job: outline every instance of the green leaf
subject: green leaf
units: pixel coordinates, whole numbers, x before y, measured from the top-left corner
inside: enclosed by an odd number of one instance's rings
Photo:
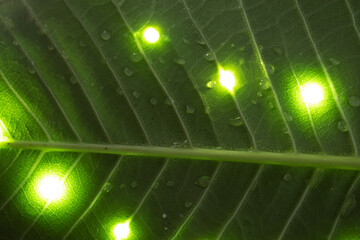
[[[211,0],[148,1],[142,0],[0,0],[0,141],[0,239],[116,239],[115,233],[125,236],[129,225],[129,239],[357,239],[360,232],[359,182],[360,114],[360,67],[360,6],[357,0],[327,1],[293,0],[289,1]]]

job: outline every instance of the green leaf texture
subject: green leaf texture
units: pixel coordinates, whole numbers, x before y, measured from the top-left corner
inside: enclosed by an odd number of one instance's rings
[[[130,220],[130,239],[182,239],[186,240],[215,239],[358,239],[360,235],[360,176],[357,171],[303,167],[292,167],[292,155],[350,157],[357,162],[360,145],[360,2],[356,0],[122,0],[0,0],[0,119],[14,141],[53,143],[114,145],[191,149],[229,150],[244,153],[264,152],[264,162],[270,162],[270,155],[276,153],[290,156],[281,166],[189,159],[181,154],[176,158],[121,155],[87,151],[82,153],[32,149],[4,148],[0,149],[0,239],[116,239],[112,231],[116,223]],[[37,184],[39,177],[49,172],[59,174],[67,188],[65,196],[59,201],[47,202],[38,197]],[[324,99],[319,106],[309,106],[301,100],[301,85],[314,81],[324,88]],[[234,72],[237,83],[232,95],[218,81],[220,67]],[[140,34],[148,25],[160,30],[160,40],[150,45]]]

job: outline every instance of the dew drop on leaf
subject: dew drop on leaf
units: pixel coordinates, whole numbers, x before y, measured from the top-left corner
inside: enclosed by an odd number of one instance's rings
[[[240,58],[239,60],[239,64],[242,65],[244,64],[245,60],[244,58]]]
[[[251,100],[252,104],[255,104],[253,105],[257,104],[257,101],[255,99],[253,99]]]
[[[345,121],[339,121],[338,126],[337,126],[339,130],[343,132],[347,132],[349,130],[348,127],[348,126]]]
[[[270,64],[266,64],[265,67],[268,74],[271,75],[273,74],[275,70],[274,66]]]
[[[215,59],[213,54],[209,52],[205,54],[204,57],[207,61],[214,61],[214,59]]]
[[[163,64],[165,63],[165,61],[163,57],[159,57],[159,62]]]
[[[207,82],[206,86],[208,86],[206,87],[211,89],[214,88],[217,82],[214,80]]]
[[[108,183],[105,184],[104,189],[105,192],[110,192],[113,188],[113,184],[108,182]]]
[[[123,95],[123,92],[121,88],[119,88],[121,87],[117,88],[116,92],[120,95]]]
[[[258,90],[257,95],[258,97],[262,97],[263,95],[263,93],[259,91]]]
[[[28,67],[28,72],[32,75],[34,75],[36,72],[34,68],[32,67]]]
[[[172,100],[171,102],[170,98],[166,98],[166,100],[164,102],[165,104],[171,106],[172,104]]]
[[[273,50],[278,56],[282,56],[283,55],[283,51],[282,48],[278,47],[274,47]]]
[[[104,30],[101,34],[101,38],[106,41],[110,39],[111,37],[111,36],[110,32]]]
[[[265,90],[270,88],[271,87],[270,82],[266,79],[261,79],[259,84],[261,88]]]
[[[284,115],[287,122],[292,122],[293,120],[293,116],[288,112],[284,112]]]
[[[191,207],[193,203],[189,201],[186,201],[184,205],[185,208],[190,208]]]
[[[342,208],[341,213],[341,217],[345,218],[349,216],[354,209],[356,205],[356,199],[354,194],[350,194],[345,201],[345,202]]]
[[[330,58],[329,60],[333,65],[337,65],[340,64],[340,61],[335,58]]]
[[[175,184],[175,182],[170,180],[166,182],[166,186],[169,187],[173,187]]]
[[[205,45],[205,43],[206,43],[204,39],[200,39],[196,41],[197,43],[201,45]]]
[[[55,49],[53,45],[48,45],[47,47],[49,51],[53,51]]]
[[[273,109],[274,108],[274,104],[271,102],[269,102],[268,105],[270,109]]]
[[[130,185],[132,188],[136,188],[137,186],[137,182],[136,181],[132,181]]]
[[[81,41],[80,39],[79,44],[81,47],[86,47],[86,42],[82,40]]]
[[[353,107],[359,107],[360,105],[360,98],[356,96],[352,96],[348,98],[348,103]]]
[[[233,118],[229,119],[229,123],[231,126],[238,127],[243,125],[244,123],[241,117],[238,116],[238,117]]]
[[[167,218],[167,214],[163,213],[165,214],[162,214],[162,218]]]
[[[127,68],[124,69],[124,74],[129,77],[132,76],[133,72],[131,69]]]
[[[291,173],[287,173],[283,176],[283,180],[286,182],[290,182],[292,179],[292,174]]]
[[[193,114],[195,112],[195,108],[191,106],[187,105],[186,108],[186,112],[190,114]]]
[[[174,62],[180,65],[183,65],[187,62],[183,59],[174,59]]]
[[[72,76],[70,77],[70,81],[72,84],[76,84],[77,82],[77,78],[74,76]]]
[[[133,95],[134,97],[139,98],[140,94],[139,92],[135,91],[134,90]]]
[[[151,98],[150,102],[151,102],[152,105],[156,105],[157,103],[157,99],[155,98]]]
[[[142,54],[134,52],[130,55],[130,61],[135,62],[140,62],[143,58]]]
[[[201,187],[205,188],[209,185],[210,181],[210,177],[208,176],[202,176],[198,178],[196,182],[196,186],[197,185]]]
[[[188,44],[189,44],[189,40],[188,40],[185,38],[182,39],[183,43]]]

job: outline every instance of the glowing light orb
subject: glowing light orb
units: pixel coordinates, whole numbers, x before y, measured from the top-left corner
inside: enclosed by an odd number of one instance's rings
[[[154,43],[158,41],[160,37],[160,35],[158,31],[154,28],[153,27],[149,27],[144,31],[143,35],[145,40],[149,42],[150,43]]]
[[[319,84],[313,83],[309,83],[304,86],[303,86],[301,91],[302,97],[305,103],[306,103],[309,105],[314,105],[320,103],[324,98],[324,93],[322,88]]]
[[[220,78],[219,80],[223,87],[224,87],[231,92],[233,92],[232,91],[234,87],[236,82],[235,83],[235,78],[232,72],[223,70],[221,68],[220,73]]]
[[[65,187],[61,179],[56,176],[52,175],[43,178],[38,185],[37,193],[45,200],[48,201],[59,200],[63,195],[65,191]]]
[[[124,239],[128,237],[130,233],[129,221],[124,222],[126,223],[120,223],[115,226],[113,230],[113,233],[115,237],[117,240],[122,239]]]

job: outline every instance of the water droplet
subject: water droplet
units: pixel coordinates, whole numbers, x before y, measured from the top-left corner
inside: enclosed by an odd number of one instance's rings
[[[270,82],[266,79],[261,79],[259,84],[261,88],[265,90],[270,88],[271,86]]]
[[[151,102],[152,105],[156,105],[157,103],[157,99],[155,98],[151,98],[150,102]]]
[[[360,98],[356,96],[352,96],[348,98],[348,103],[353,107],[359,107],[360,105]]]
[[[4,23],[7,28],[13,28],[15,24],[14,23],[14,22],[11,18],[7,17],[6,16],[3,20]]]
[[[209,114],[210,110],[210,107],[206,106],[204,110],[205,115],[206,114]]]
[[[266,64],[265,66],[266,70],[270,76],[271,75],[273,74],[275,69],[273,65],[269,64]]]
[[[210,181],[210,177],[208,176],[202,176],[198,178],[196,182],[196,186],[197,185],[201,187],[205,188],[209,185]]]
[[[162,218],[166,218],[168,216],[165,214],[166,213],[162,214]]]
[[[109,32],[105,30],[101,33],[101,38],[106,41],[110,39],[111,37],[111,36],[110,32]]]
[[[290,182],[292,179],[292,174],[291,173],[287,173],[283,176],[283,180],[286,182]]]
[[[232,48],[236,47],[235,46],[235,44],[233,43],[229,46]]]
[[[113,186],[113,184],[108,182],[108,183],[105,184],[104,189],[105,192],[110,192],[112,190]]]
[[[184,205],[186,209],[187,208],[190,208],[191,207],[193,203],[189,201],[186,201]]]
[[[130,61],[135,62],[140,62],[143,58],[142,54],[134,52],[130,55]]]
[[[134,97],[139,98],[140,94],[139,92],[135,91],[134,90],[133,95]]]
[[[125,187],[125,184],[121,184],[120,187],[121,190],[125,189],[126,185]]]
[[[186,112],[190,114],[193,114],[195,112],[195,108],[188,105],[186,107]]]
[[[284,112],[284,115],[287,122],[292,122],[293,121],[293,117],[290,113],[286,112]]]
[[[255,104],[253,105],[257,104],[257,101],[255,99],[253,99],[251,100],[252,104]]]
[[[340,121],[338,124],[338,129],[343,132],[347,132],[349,130],[348,126],[345,121]]]
[[[258,90],[257,95],[258,97],[262,97],[263,95],[263,93],[259,91]]]
[[[214,61],[215,58],[213,54],[209,52],[205,54],[204,57],[207,61]]]
[[[28,72],[32,75],[34,75],[36,72],[34,68],[32,67],[28,67]]]
[[[244,123],[241,117],[238,116],[238,117],[233,118],[229,119],[229,124],[235,127],[238,127],[243,125]]]
[[[165,104],[171,106],[172,104],[172,102],[170,98],[166,98],[166,100],[164,102]]]
[[[208,86],[206,87],[211,89],[214,88],[217,82],[214,80],[207,82],[206,86]]]
[[[80,39],[79,44],[81,47],[86,47],[86,42],[82,40],[81,41]]]
[[[200,39],[196,41],[197,43],[201,45],[205,45],[205,43],[206,43],[204,39]]]
[[[116,92],[120,95],[123,95],[123,92],[121,88],[119,88],[121,87],[117,88]]]
[[[273,50],[278,56],[282,56],[283,55],[283,51],[281,47],[274,47]]]
[[[340,64],[340,61],[335,58],[330,58],[329,60],[333,65],[337,65]]]
[[[185,38],[182,39],[183,43],[188,44],[189,44],[189,40],[188,40]]]
[[[174,62],[180,65],[183,65],[187,62],[183,59],[174,59]]]
[[[356,205],[356,199],[354,194],[350,194],[345,201],[345,202],[342,208],[341,213],[341,217],[346,218],[351,214],[354,209]]]
[[[183,147],[186,148],[190,147],[189,141],[188,140],[184,140],[182,143]]]
[[[174,142],[174,144],[170,147],[173,148],[182,148],[182,144],[179,142]]]
[[[132,70],[126,67],[124,70],[124,74],[129,77],[132,76],[133,72]]]
[[[269,108],[273,109],[274,107],[273,103],[271,102],[268,103],[269,107]]]
[[[264,48],[264,46],[263,45],[259,45],[258,48],[260,52],[262,52]]]
[[[53,51],[54,50],[54,46],[51,44],[47,46],[47,47],[49,51]]]
[[[166,186],[169,187],[173,187],[175,184],[175,182],[170,180],[166,182]]]
[[[137,184],[137,182],[136,181],[132,181],[130,185],[132,188],[136,188]]]
[[[245,60],[244,58],[240,58],[239,60],[239,64],[242,65],[244,64]]]
[[[70,82],[73,84],[76,84],[78,81],[76,77],[75,76],[71,76],[70,78]]]
[[[165,61],[163,57],[159,57],[159,62],[163,64],[165,63]]]

